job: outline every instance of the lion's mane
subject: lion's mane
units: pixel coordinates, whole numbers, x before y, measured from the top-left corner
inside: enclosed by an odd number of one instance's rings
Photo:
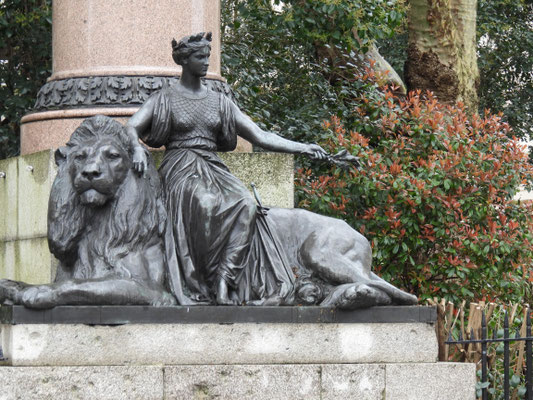
[[[89,278],[93,275],[91,266],[86,260],[97,259],[104,262],[109,269],[116,269],[120,275],[119,260],[133,250],[140,250],[149,245],[162,236],[166,215],[163,202],[160,180],[152,159],[148,156],[149,164],[147,169],[141,177],[131,169],[132,162],[133,144],[122,125],[109,117],[97,116],[87,119],[75,130],[66,146],[56,151],[56,162],[58,166],[58,173],[51,190],[48,214],[48,239],[50,250],[61,261],[55,281],[60,281],[68,277]],[[74,160],[72,154],[79,148],[97,145],[101,139],[105,139],[128,154],[129,172],[111,200],[101,207],[94,209],[82,205],[79,196],[74,189],[70,173]],[[78,258],[78,251],[81,244],[86,247],[90,257]],[[91,240],[83,240],[90,228]]]

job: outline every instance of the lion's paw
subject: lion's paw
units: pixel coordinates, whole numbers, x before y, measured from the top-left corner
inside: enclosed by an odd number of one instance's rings
[[[415,295],[408,293],[403,292],[400,296],[396,296],[395,299],[395,303],[405,305],[414,305],[418,304],[418,299]]]
[[[354,309],[365,308],[380,305],[386,305],[391,303],[390,297],[380,290],[375,288],[370,287],[365,284],[358,284],[350,287],[343,293],[339,299],[337,306],[341,309]]]
[[[354,283],[350,284],[346,284],[335,287],[325,300],[320,304],[323,306],[329,306],[341,309],[351,310],[381,305],[387,305],[391,303],[391,298],[381,290],[371,287],[364,283]]]
[[[15,281],[6,279],[2,279],[0,282],[0,305],[6,301],[17,302],[17,298],[20,291],[28,287],[29,285],[22,282]]]
[[[55,290],[51,287],[47,285],[41,285],[29,287],[23,290],[21,298],[21,301],[24,306],[31,308],[43,309],[56,307],[57,303],[57,295]]]

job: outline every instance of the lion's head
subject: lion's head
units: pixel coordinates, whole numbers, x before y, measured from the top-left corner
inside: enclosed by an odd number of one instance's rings
[[[48,235],[50,251],[65,265],[83,265],[83,261],[78,258],[78,245],[87,233],[91,232],[91,242],[88,246],[89,258],[97,259],[114,269],[117,260],[132,250],[153,239],[154,235],[161,235],[166,217],[163,204],[160,180],[151,158],[147,169],[141,177],[132,170],[133,143],[122,125],[109,117],[96,116],[87,119],[75,130],[66,146],[56,151],[56,162],[58,166],[58,173],[51,190],[48,215]]]
[[[118,123],[111,119],[103,117],[98,117],[93,120],[88,120],[75,131],[67,145],[70,149],[65,155],[68,161],[70,176],[74,189],[80,197],[81,203],[91,207],[97,207],[102,206],[115,197],[117,191],[126,178],[131,167],[131,145],[129,139],[121,134],[122,130]]]

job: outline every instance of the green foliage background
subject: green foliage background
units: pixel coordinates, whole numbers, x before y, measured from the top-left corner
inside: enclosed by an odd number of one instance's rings
[[[0,159],[14,156],[19,154],[19,142],[20,120],[24,114],[32,108],[38,91],[45,82],[51,71],[51,0],[5,0],[0,5],[0,153]]]
[[[477,37],[483,45],[478,47],[478,62],[481,80],[479,92],[480,104],[480,113],[485,109],[490,109],[494,112],[503,112],[506,119],[513,128],[514,134],[521,138],[527,135],[533,135],[533,2],[529,0],[480,0],[478,4]]]
[[[355,78],[355,65],[346,65],[333,72],[331,60],[320,59],[315,52],[318,47],[333,47],[340,53],[356,58],[356,51],[365,51],[375,38],[391,37],[405,17],[405,8],[402,1],[391,0],[387,2],[368,0],[346,1],[314,0],[293,0],[284,2],[285,6],[280,11],[268,0],[223,0],[223,14],[222,25],[223,37],[222,58],[223,74],[232,86],[240,105],[262,128],[275,130],[292,139],[311,142],[319,140],[323,133],[320,128],[322,121],[329,118],[332,114],[342,118],[349,125],[354,117],[353,111],[362,85]],[[352,27],[356,27],[360,41],[354,41]],[[332,77],[340,75],[345,78],[339,80]]]

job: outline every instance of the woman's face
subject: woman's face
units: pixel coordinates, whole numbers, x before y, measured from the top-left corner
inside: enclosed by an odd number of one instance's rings
[[[209,64],[210,50],[207,46],[202,48],[191,54],[188,58],[183,61],[183,67],[187,69],[191,74],[195,76],[202,77],[206,76],[208,70]]]

